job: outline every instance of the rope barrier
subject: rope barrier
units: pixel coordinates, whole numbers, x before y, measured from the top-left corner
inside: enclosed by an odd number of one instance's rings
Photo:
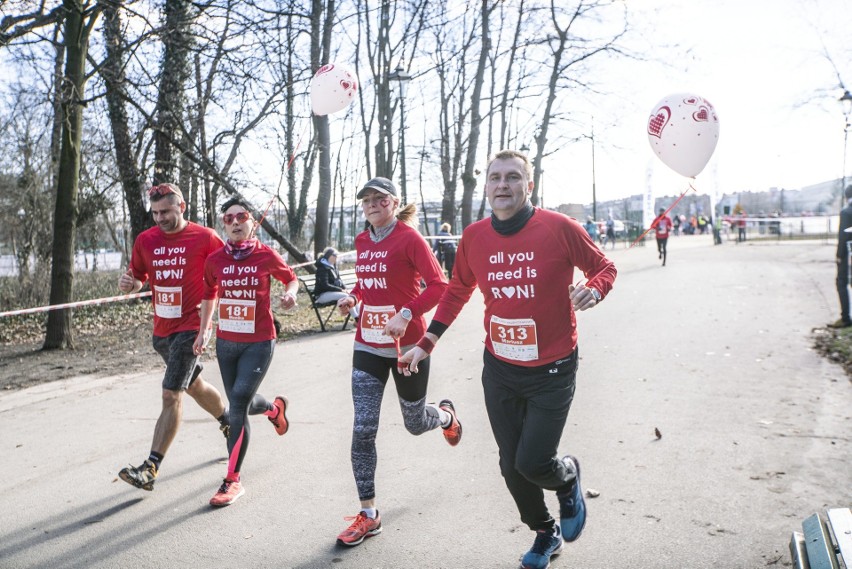
[[[55,305],[49,305],[31,308],[0,312],[0,317],[24,315],[63,309],[102,304],[146,297],[152,295],[151,291],[129,294],[67,303]],[[314,264],[314,260],[295,265],[289,265],[294,269]],[[354,254],[354,251],[346,253],[341,253],[340,256]]]
[[[104,298],[73,302],[55,305],[49,305],[40,307],[16,310],[4,312],[0,312],[0,317],[29,314],[69,308],[73,308],[90,305],[95,305],[150,296],[152,292],[148,291],[147,292],[137,293]]]

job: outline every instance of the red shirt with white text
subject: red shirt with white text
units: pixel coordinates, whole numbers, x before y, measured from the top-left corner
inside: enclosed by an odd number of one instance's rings
[[[576,317],[569,294],[569,287],[575,280],[575,268],[580,269],[588,280],[586,286],[596,288],[604,298],[612,288],[616,273],[615,265],[598,249],[579,222],[559,213],[538,209],[520,231],[505,237],[494,230],[489,218],[472,224],[465,229],[460,240],[453,277],[437,308],[434,320],[449,325],[454,321],[476,287],[483,293],[485,305],[486,348],[498,359],[518,366],[531,367],[548,364],[570,355],[576,348],[577,340]]]
[[[184,230],[171,234],[165,233],[157,226],[148,229],[140,234],[134,243],[130,264],[131,275],[143,283],[150,279],[154,309],[154,325],[153,336],[166,337],[178,332],[200,330],[199,308],[203,289],[202,273],[205,260],[210,253],[223,246],[223,241],[213,230],[188,221]]]
[[[209,255],[204,267],[204,300],[219,298],[217,309],[218,316],[217,337],[234,342],[255,342],[271,340],[276,338],[271,305],[270,291],[272,277],[286,284],[296,279],[296,275],[277,252],[259,241],[254,251],[244,259],[236,260],[222,248]]]

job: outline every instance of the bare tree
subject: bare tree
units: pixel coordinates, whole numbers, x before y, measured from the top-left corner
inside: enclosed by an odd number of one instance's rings
[[[592,18],[601,10],[613,4],[610,0],[578,0],[573,10],[567,13],[563,4],[557,4],[555,0],[551,0],[549,14],[552,28],[544,41],[550,52],[550,73],[547,83],[547,88],[535,137],[536,151],[533,159],[534,175],[534,189],[531,198],[533,204],[538,204],[542,175],[542,161],[545,155],[549,128],[552,121],[559,118],[555,113],[554,104],[558,96],[573,85],[579,87],[584,86],[584,79],[581,72],[574,73],[574,69],[579,67],[589,59],[602,54],[621,53],[618,43],[627,30],[626,11],[621,30],[609,37],[599,41],[591,42],[573,34],[575,26],[579,27],[584,18]]]
[[[462,208],[462,226],[465,227],[473,221],[472,210],[473,195],[477,181],[474,172],[476,165],[482,118],[480,111],[480,102],[485,77],[486,65],[488,61],[491,44],[489,24],[491,13],[496,5],[485,0],[481,0],[480,25],[481,34],[480,39],[480,51],[477,66],[474,77],[471,98],[469,134],[466,148],[464,170],[462,176],[463,185]]]
[[[138,166],[133,147],[126,104],[128,97],[125,73],[126,58],[125,51],[126,44],[121,28],[121,13],[118,8],[123,2],[104,3],[104,21],[103,30],[107,57],[99,70],[105,84],[105,93],[115,152],[115,163],[120,176],[121,186],[128,209],[132,241],[142,232],[153,225],[152,218],[148,213],[143,201],[144,175]]]
[[[76,0],[64,0],[65,12],[64,35],[66,59],[62,88],[62,134],[54,221],[53,258],[51,281],[50,305],[68,303],[72,298],[76,227],[78,212],[77,196],[79,187],[84,96],[86,81],[86,57],[90,35],[101,8]],[[73,348],[72,310],[68,309],[49,311],[45,341],[42,349]]]
[[[160,35],[163,46],[163,56],[160,68],[160,81],[156,108],[155,155],[153,183],[176,182],[178,165],[171,140],[182,134],[181,128],[184,116],[185,91],[190,74],[190,52],[192,40],[191,26],[195,16],[195,11],[190,2],[183,0],[165,0],[164,7],[165,25]]]
[[[316,135],[319,164],[318,170],[319,176],[319,182],[315,224],[314,225],[314,255],[316,259],[328,243],[329,208],[331,192],[331,176],[330,137],[328,116],[313,115],[312,120]],[[334,18],[335,0],[313,0],[311,19],[311,67],[314,72],[328,62],[331,48],[331,35]]]

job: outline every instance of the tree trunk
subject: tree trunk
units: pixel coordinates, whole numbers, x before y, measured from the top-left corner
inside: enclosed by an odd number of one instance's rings
[[[62,129],[58,180],[54,219],[53,258],[51,278],[50,305],[70,302],[72,298],[76,224],[78,212],[78,196],[81,149],[83,105],[86,78],[85,66],[89,34],[98,14],[96,10],[85,18],[84,7],[79,0],[64,0],[66,11],[64,28],[65,32],[66,58],[61,108],[62,114]],[[71,309],[49,311],[45,341],[42,349],[59,349],[74,348]]]
[[[145,229],[153,226],[153,221],[145,206],[144,192],[144,176],[137,166],[134,156],[125,101],[127,97],[124,69],[125,62],[124,41],[121,30],[121,20],[117,5],[124,2],[104,3],[104,36],[107,54],[107,58],[100,72],[106,86],[105,94],[107,102],[116,158],[116,165],[119,172],[123,194],[128,209],[132,241]]]
[[[182,120],[184,103],[183,90],[189,75],[189,49],[191,41],[190,26],[192,20],[191,11],[191,3],[186,0],[166,0],[164,5],[165,27],[161,36],[164,47],[164,52],[161,70],[160,86],[156,110],[157,129],[155,135],[155,163],[153,179],[154,184],[169,182],[175,184],[179,164],[172,141],[180,136],[180,121]]]
[[[331,182],[330,135],[328,116],[314,116],[312,118],[316,135],[319,164],[318,168],[319,178],[318,194],[314,227],[314,254],[316,259],[328,243],[329,206],[332,188]],[[335,7],[334,0],[313,0],[312,9],[312,24],[311,57],[312,69],[315,71],[328,62],[331,40],[331,32]],[[320,19],[324,12],[324,19]]]
[[[462,206],[462,228],[466,227],[473,222],[473,195],[477,182],[474,172],[476,162],[482,119],[480,112],[480,103],[486,65],[491,47],[489,29],[489,19],[492,8],[488,8],[489,0],[481,0],[481,40],[479,60],[474,81],[473,92],[471,98],[471,118],[470,133],[466,151],[465,167],[462,176],[463,187]]]

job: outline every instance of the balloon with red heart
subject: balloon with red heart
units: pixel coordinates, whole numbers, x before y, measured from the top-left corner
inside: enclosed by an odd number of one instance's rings
[[[320,116],[336,112],[346,108],[353,100],[357,91],[358,83],[356,75],[340,64],[330,63],[321,67],[311,80],[311,100],[313,113]]]
[[[657,103],[651,113],[647,125],[648,138],[653,150],[666,165],[681,175],[694,178],[702,171],[711,158],[717,144],[719,135],[719,120],[713,105],[706,99],[691,93],[678,93],[667,96]]]

